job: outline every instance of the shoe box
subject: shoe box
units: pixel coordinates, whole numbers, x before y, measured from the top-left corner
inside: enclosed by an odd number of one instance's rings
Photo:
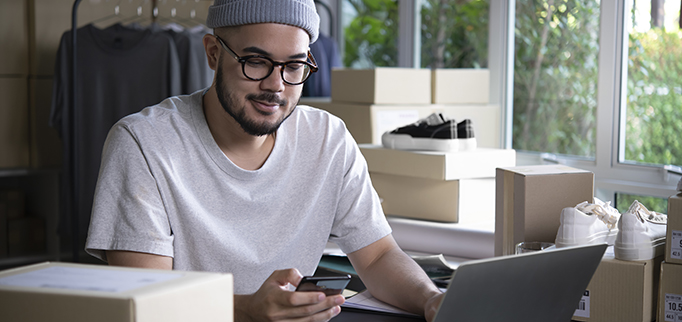
[[[233,280],[230,274],[199,272],[186,272],[116,267],[111,266],[46,262],[7,270],[0,272],[0,316],[2,321],[40,321],[69,322],[92,321],[111,322],[178,321],[233,321]]]
[[[659,274],[663,257],[661,256],[647,261],[629,261],[619,260],[607,255],[602,260],[591,280],[584,295],[572,319],[576,321],[603,322],[647,322],[654,321],[656,317],[659,279]],[[661,285],[665,283],[661,279]]]
[[[422,118],[426,117],[432,113],[439,112],[458,121],[470,118],[474,127],[474,132],[478,147],[493,148],[500,148],[501,122],[499,105],[484,104],[377,104],[334,102],[327,98],[302,98],[300,104],[312,106],[327,111],[343,120],[357,143],[381,144],[381,135],[385,132],[413,123]]]
[[[360,149],[367,162],[373,185],[382,201],[383,210],[387,214],[410,218],[430,220],[442,222],[457,222],[463,213],[482,213],[489,210],[491,217],[494,212],[495,168],[501,166],[513,166],[515,162],[515,150],[478,148],[474,150],[449,153],[441,152],[425,152],[393,150],[374,145],[361,144]]]
[[[563,208],[572,207],[583,201],[592,201],[594,194],[594,176],[592,172],[561,165],[536,165],[538,166],[500,167],[496,168],[495,213],[495,256],[514,254],[516,244],[526,241],[554,242],[560,223],[560,215]]]
[[[431,104],[431,69],[387,67],[380,67],[371,69],[333,69],[331,75],[331,99],[335,102],[378,104]]]
[[[435,104],[487,104],[489,100],[490,74],[488,69],[470,69],[463,68],[461,69],[436,69],[432,70],[431,84],[432,94],[431,101]]]
[[[357,143],[361,143],[381,144],[381,135],[385,132],[415,122],[421,118],[423,118],[436,111],[437,106],[426,104],[381,104],[359,103],[335,102],[328,99],[312,98],[303,98],[299,103],[325,110],[342,119],[346,125],[349,131]]]
[[[660,276],[660,286],[658,296],[658,300],[657,321],[662,322],[677,322],[682,321],[682,265],[665,262],[661,263]]]
[[[668,209],[667,220],[668,218],[666,233],[666,241],[665,260],[667,263],[682,264],[682,193],[679,193],[668,198]]]

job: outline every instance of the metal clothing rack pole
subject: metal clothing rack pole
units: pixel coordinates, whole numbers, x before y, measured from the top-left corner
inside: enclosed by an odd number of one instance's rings
[[[79,262],[80,244],[80,216],[77,202],[78,182],[78,177],[77,173],[78,165],[78,148],[76,139],[78,134],[77,124],[79,123],[78,113],[76,113],[77,99],[77,91],[76,87],[77,83],[77,18],[78,8],[81,0],[75,0],[72,11],[72,27],[71,31],[72,45],[71,75],[70,79],[71,93],[71,110],[69,115],[71,119],[69,138],[71,145],[71,151],[70,162],[66,165],[70,171],[66,172],[71,175],[71,180],[68,189],[69,191],[66,210],[67,209],[71,212],[72,242],[72,254],[74,262]]]

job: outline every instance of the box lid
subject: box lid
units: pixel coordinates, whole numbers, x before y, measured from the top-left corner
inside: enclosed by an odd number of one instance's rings
[[[138,322],[159,320],[168,321],[185,321],[190,320],[213,321],[231,321],[233,313],[233,293],[232,274],[159,270],[65,263],[51,263],[47,262],[0,272],[0,311],[11,320],[93,321],[134,321]],[[27,310],[23,302],[43,308],[40,310]]]
[[[440,180],[452,180],[478,178],[494,178],[496,167],[509,167],[515,165],[515,151],[510,149],[502,149],[480,148],[469,151],[462,151],[449,153],[443,152],[419,151],[409,151],[388,149],[378,145],[361,144],[360,149],[368,163],[369,171],[397,175]]]
[[[577,173],[591,173],[591,171],[584,170],[571,167],[563,165],[535,165],[533,166],[504,167],[499,167],[503,170],[513,172],[520,175],[525,176],[543,175],[554,174]]]

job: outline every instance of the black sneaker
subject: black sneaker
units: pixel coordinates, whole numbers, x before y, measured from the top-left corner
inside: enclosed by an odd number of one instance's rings
[[[410,150],[424,150],[450,152],[455,152],[459,150],[458,130],[458,125],[455,120],[447,119],[440,113],[433,113],[427,117],[419,120],[413,124],[402,127],[389,132],[385,132],[382,136],[382,145],[387,148],[391,149]],[[464,134],[467,128],[471,128],[470,131],[473,137],[473,129],[470,125],[469,120],[469,126],[463,125]]]
[[[466,151],[473,150],[477,148],[477,144],[476,140],[474,136],[474,130],[472,122],[470,119],[465,119],[465,120],[457,124],[457,137],[459,141],[459,151]]]

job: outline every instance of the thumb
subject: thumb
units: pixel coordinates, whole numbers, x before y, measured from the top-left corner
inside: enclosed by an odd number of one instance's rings
[[[296,268],[288,268],[290,269],[277,270],[272,273],[269,280],[276,283],[280,286],[286,286],[287,284],[291,284],[295,286],[298,285],[303,276]]]

